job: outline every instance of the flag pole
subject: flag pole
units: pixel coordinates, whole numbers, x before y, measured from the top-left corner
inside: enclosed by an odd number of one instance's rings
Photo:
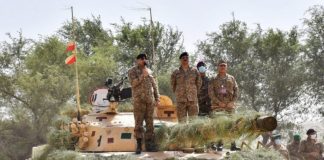
[[[71,6],[72,23],[72,39],[75,44],[75,49],[73,50],[73,54],[74,54],[76,59],[75,63],[74,67],[75,65],[76,85],[76,93],[77,109],[77,117],[78,121],[81,121],[81,117],[80,113],[81,109],[80,104],[80,96],[79,85],[78,70],[77,63],[78,65],[77,54],[77,47],[75,39],[75,22],[73,12],[73,6]]]
[[[156,67],[155,64],[155,48],[154,43],[153,28],[154,30],[153,26],[154,28],[153,24],[154,26],[152,15],[152,11],[151,7],[148,8],[150,15],[150,33],[152,48],[152,60],[151,64],[152,62],[152,69],[154,74],[156,70],[157,71],[155,67]]]

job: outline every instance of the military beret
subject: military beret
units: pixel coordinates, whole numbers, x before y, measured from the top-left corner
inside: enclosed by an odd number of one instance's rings
[[[301,140],[301,136],[298,134],[296,134],[292,137],[294,137],[294,140],[299,141]]]
[[[179,56],[179,60],[180,59],[184,56],[188,56],[190,55],[186,52],[184,52]]]
[[[218,65],[226,63],[224,64],[226,64],[228,63],[224,60],[222,59],[218,61]]]
[[[144,53],[139,54],[136,58],[137,59],[143,59],[143,58],[147,59],[147,55]]]
[[[202,61],[200,61],[198,62],[196,67],[199,68],[201,66],[206,66],[206,64]]]
[[[308,135],[316,134],[316,131],[314,129],[310,129],[305,133]]]

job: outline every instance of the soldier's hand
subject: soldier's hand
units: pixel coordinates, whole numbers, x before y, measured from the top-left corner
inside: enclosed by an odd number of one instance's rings
[[[155,107],[156,106],[160,106],[160,101],[158,100],[157,99]]]
[[[143,69],[143,75],[142,73],[143,77],[147,77],[149,74],[148,75],[148,71],[145,67],[145,69]]]
[[[226,104],[222,102],[220,102],[219,105],[219,107],[225,108],[226,106]]]
[[[319,158],[320,156],[321,155],[317,152],[311,152],[310,155],[315,158]]]

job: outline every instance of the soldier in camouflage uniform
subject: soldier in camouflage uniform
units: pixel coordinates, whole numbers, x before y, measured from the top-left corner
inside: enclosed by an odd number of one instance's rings
[[[293,137],[293,141],[289,144],[287,145],[287,149],[289,153],[290,160],[303,160],[303,158],[299,152],[300,145],[300,141],[301,139],[300,135],[296,134]]]
[[[227,65],[226,61],[222,60],[220,60],[218,64],[218,72],[217,76],[210,81],[209,88],[209,95],[211,99],[212,106],[212,110],[215,111],[225,111],[231,113],[235,112],[235,106],[234,102],[237,100],[238,94],[238,86],[236,82],[234,77],[231,75],[227,74]]]
[[[201,61],[202,62],[198,62],[197,67],[198,70],[202,80],[202,85],[198,93],[198,101],[199,111],[198,115],[201,116],[205,116],[210,114],[211,110],[211,101],[208,94],[208,87],[209,79],[206,74],[206,65],[205,63]]]
[[[134,133],[135,131],[135,137],[137,140],[137,145],[136,154],[140,154],[142,149],[142,140],[145,137],[145,145],[147,151],[154,151],[156,150],[154,142],[154,133],[153,118],[154,106],[159,104],[159,94],[157,84],[155,79],[152,75],[152,71],[146,67],[147,61],[146,63],[147,58],[145,54],[141,54],[137,56],[137,65],[131,68],[128,72],[129,79],[132,87],[132,93],[134,110],[135,126]],[[146,128],[145,135],[143,138],[144,131],[143,124],[144,119],[145,120]]]
[[[191,117],[199,115],[198,114],[198,106],[197,104],[198,100],[197,95],[202,83],[201,80],[200,76],[196,68],[192,67],[189,66],[189,56],[187,52],[185,52],[180,55],[181,67],[180,67],[173,72],[171,76],[171,86],[173,90],[173,91],[176,95],[177,107],[177,113],[178,121],[181,122],[186,122],[187,116],[187,114]]]
[[[271,148],[277,151],[287,160],[291,159],[289,158],[289,154],[288,151],[281,143],[281,135],[279,134],[274,134],[273,136],[272,134],[271,141],[271,142],[264,146],[267,148]]]
[[[218,63],[218,72],[217,76],[212,79],[209,84],[208,89],[209,96],[211,100],[211,108],[213,112],[220,112],[224,111],[230,113],[234,113],[235,111],[235,106],[234,102],[235,102],[238,96],[238,86],[236,82],[234,77],[231,75],[227,74],[227,62],[221,59]],[[223,148],[223,144],[221,140],[217,145],[217,150],[221,152]],[[241,149],[236,147],[235,143],[234,141],[231,145],[231,150],[239,150]]]
[[[317,134],[315,130],[313,129],[309,129],[307,132],[308,137],[307,138],[306,140],[301,141],[300,147],[299,149],[299,153],[305,158],[303,159],[310,160],[323,160],[323,156],[324,150],[323,143],[317,142],[316,137],[317,139]]]

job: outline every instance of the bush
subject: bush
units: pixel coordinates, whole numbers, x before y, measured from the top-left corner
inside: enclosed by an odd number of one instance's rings
[[[132,160],[136,159],[134,156],[130,155],[118,155],[104,156],[99,153],[91,154],[93,153],[80,153],[75,151],[61,150],[55,150],[48,154],[48,155],[46,158],[46,160],[122,160],[120,159],[127,160]]]
[[[75,142],[76,142],[69,131],[65,130],[59,130],[53,129],[48,135],[48,142],[51,147],[58,149],[73,149],[74,147]]]
[[[257,137],[262,133],[255,126],[255,119],[259,116],[257,113],[241,114],[235,114],[229,115],[225,113],[216,113],[210,117],[212,118],[199,117],[191,120],[190,124],[182,123],[178,124],[171,127],[163,126],[155,130],[156,138],[160,149],[165,150],[171,150],[192,147],[198,147],[203,146],[208,143],[217,141],[222,139],[224,143],[229,143],[236,139],[242,138],[244,140],[250,141],[255,139]]]
[[[170,82],[171,78],[171,75],[169,74],[162,74],[164,75],[160,75],[157,77],[159,92],[161,95],[165,95],[171,98],[174,103],[175,101],[175,96],[172,90]]]
[[[133,106],[131,102],[129,101],[125,101],[127,102],[122,102],[118,104],[118,111],[121,112],[133,112]]]
[[[283,157],[282,157],[280,153],[274,150],[271,150],[260,149],[256,150],[242,151],[233,153],[228,157],[227,157],[223,159],[238,160],[282,160],[285,158]]]

